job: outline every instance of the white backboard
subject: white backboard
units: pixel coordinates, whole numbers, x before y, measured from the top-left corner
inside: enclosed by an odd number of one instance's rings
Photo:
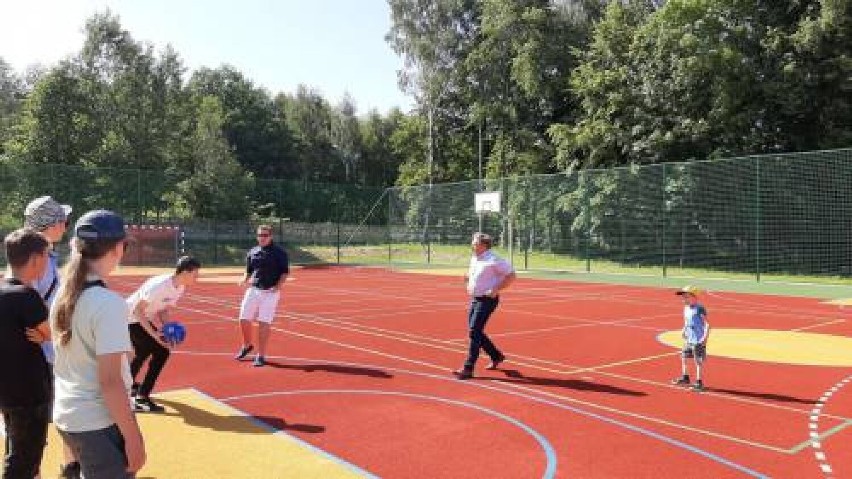
[[[492,212],[500,213],[501,208],[501,191],[495,191],[493,192],[487,192],[475,193],[475,213]]]

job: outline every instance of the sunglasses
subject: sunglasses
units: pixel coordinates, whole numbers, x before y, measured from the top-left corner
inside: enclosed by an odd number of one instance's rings
[[[257,237],[269,237],[272,235],[268,233],[259,233],[258,232]]]

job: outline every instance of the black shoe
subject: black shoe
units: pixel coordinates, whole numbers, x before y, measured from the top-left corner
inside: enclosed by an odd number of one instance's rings
[[[266,365],[266,362],[264,356],[258,355],[254,358],[253,365],[255,367],[262,367]]]
[[[245,358],[248,354],[250,352],[253,350],[253,345],[248,345],[246,346],[242,346],[235,356],[234,357],[235,360],[241,360]]]
[[[705,388],[702,381],[700,380],[699,380],[692,386],[692,390],[698,392],[702,392],[706,389]]]
[[[81,466],[79,462],[76,461],[63,465],[60,468],[59,479],[81,479]]]
[[[499,368],[499,365],[507,358],[503,355],[501,355],[496,359],[492,359],[490,364],[486,367],[486,369],[491,370],[495,370]]]
[[[164,407],[153,402],[150,398],[146,397],[137,397],[133,404],[133,408],[135,412],[142,412],[161,413],[166,411]]]
[[[682,376],[677,378],[676,378],[671,381],[673,385],[689,385],[690,381],[689,376]]]
[[[470,369],[464,368],[463,368],[453,371],[453,374],[460,380],[465,380],[469,379],[473,377],[473,371]]]

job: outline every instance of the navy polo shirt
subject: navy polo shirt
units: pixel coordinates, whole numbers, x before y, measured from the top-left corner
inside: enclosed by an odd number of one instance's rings
[[[282,275],[289,274],[289,264],[286,252],[280,247],[273,243],[271,243],[265,247],[257,246],[253,248],[247,253],[246,262],[246,271],[251,279],[251,285],[261,289],[268,289],[277,285]]]

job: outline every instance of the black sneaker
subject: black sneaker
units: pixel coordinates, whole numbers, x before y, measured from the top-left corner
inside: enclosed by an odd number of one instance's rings
[[[705,388],[702,381],[700,380],[699,380],[692,386],[692,390],[697,392],[701,392],[705,390]]]
[[[63,465],[60,468],[59,479],[81,479],[81,466],[79,462],[76,461]]]
[[[497,359],[492,359],[490,363],[486,368],[488,370],[494,370],[498,369],[500,364],[507,359],[504,355],[500,355]]]
[[[677,378],[676,378],[671,381],[673,385],[689,385],[690,381],[689,376],[681,376]]]
[[[254,360],[253,362],[253,366],[256,367],[261,367],[265,366],[266,362],[264,357],[263,356],[257,355]]]
[[[150,398],[144,397],[137,397],[134,402],[133,408],[135,412],[146,412],[157,413],[166,412],[164,407],[153,402]]]
[[[253,345],[248,345],[246,346],[242,346],[235,356],[234,357],[235,360],[241,360],[245,358],[248,354],[250,352],[253,350]]]

